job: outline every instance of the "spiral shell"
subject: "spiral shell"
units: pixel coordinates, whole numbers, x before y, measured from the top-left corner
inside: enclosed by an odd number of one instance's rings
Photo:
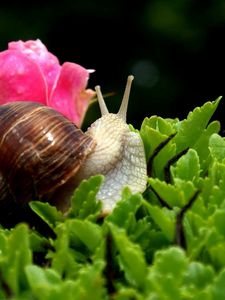
[[[66,183],[76,174],[85,158],[92,150],[95,144],[92,138],[85,134],[72,123],[61,115],[61,114],[50,108],[33,102],[14,102],[0,106],[0,209],[8,204],[12,202],[24,204],[31,200],[37,200],[48,199],[50,194]]]

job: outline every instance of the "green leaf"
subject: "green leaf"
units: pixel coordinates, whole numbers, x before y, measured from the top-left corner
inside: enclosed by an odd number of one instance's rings
[[[111,223],[108,223],[111,232],[117,248],[119,252],[120,266],[125,273],[125,277],[130,284],[135,287],[139,289],[143,289],[145,285],[145,280],[147,272],[147,266],[145,260],[144,255],[139,245],[135,244],[131,242],[126,234],[125,230],[119,228]]]
[[[140,133],[141,136],[143,140],[145,148],[145,152],[148,159],[153,152],[156,147],[165,139],[170,135],[174,133],[174,130],[170,122],[169,122],[165,119],[155,116],[153,116],[149,118],[145,118],[141,126]]]
[[[54,229],[58,222],[62,222],[64,220],[63,216],[61,212],[57,210],[55,206],[51,206],[50,204],[46,202],[46,203],[38,201],[33,201],[29,203],[29,204],[32,210],[44,221],[53,229]]]
[[[175,178],[174,181],[174,185],[176,186],[177,190],[179,190],[183,200],[182,202],[186,204],[189,202],[197,190],[192,181],[183,180],[179,178]]]
[[[196,151],[192,149],[189,149],[189,151],[179,159],[174,167],[172,165],[171,170],[172,174],[174,178],[178,178],[184,180],[195,182],[198,182],[198,180],[200,172],[200,166],[199,159],[198,155]]]
[[[34,231],[31,231],[29,235],[30,247],[33,252],[46,252],[46,250],[50,243],[49,243],[48,239]]]
[[[145,118],[141,126],[140,132],[144,131],[146,127],[152,128],[165,135],[168,136],[174,133],[173,124],[170,119],[164,119],[158,116],[152,116],[149,118]]]
[[[51,269],[44,269],[40,267],[33,265],[27,265],[25,269],[29,284],[32,287],[30,288],[35,288],[40,285],[44,288],[45,285],[59,284],[61,280],[60,281],[60,277],[58,273]]]
[[[211,184],[215,187],[217,186],[224,191],[225,191],[225,185],[224,187],[225,181],[225,164],[223,163],[217,162],[219,161],[214,161],[211,165],[209,171],[209,177],[208,175],[210,182],[211,180]]]
[[[77,287],[72,281],[68,281],[62,282],[60,277],[58,273],[51,269],[44,269],[40,267],[34,265],[26,266],[26,273],[30,287],[32,291],[32,295],[35,299],[42,300],[59,300],[64,298],[69,300],[78,299],[74,297]]]
[[[0,259],[0,272],[3,276],[4,280],[12,291],[17,294],[25,288],[27,287],[27,280],[24,272],[24,268],[31,263],[31,251],[29,245],[29,240],[28,227],[24,224],[20,224],[12,230],[7,238],[5,246],[5,251]]]
[[[217,121],[212,121],[207,127],[202,133],[202,134],[196,143],[195,142],[194,149],[197,151],[199,158],[201,166],[201,170],[203,173],[203,175],[206,171],[210,162],[210,161],[209,140],[212,134],[217,133],[219,132],[220,128],[220,123]]]
[[[138,220],[135,227],[133,229],[131,233],[130,231],[129,237],[132,242],[139,244],[143,251],[145,255],[146,261],[151,262],[153,258],[155,251],[167,247],[170,243],[163,233],[155,228],[154,224],[152,222],[151,217],[147,216],[143,218]]]
[[[130,299],[137,300],[143,300],[146,298],[144,297],[135,289],[123,287],[123,288],[119,290],[117,294],[115,295],[113,299],[116,300],[132,300]]]
[[[163,148],[157,155],[154,160],[154,165],[153,163],[154,169],[154,173],[153,171],[154,176],[162,180],[166,179],[165,178],[165,169],[166,169],[168,164],[173,157],[175,156],[176,152],[176,145],[171,140],[167,145],[163,147]]]
[[[214,223],[218,232],[224,236],[225,239],[225,210],[217,209],[214,215],[213,214]]]
[[[80,300],[90,300],[88,299],[95,300],[104,300],[108,299],[107,294],[106,296],[105,280],[103,277],[102,273],[105,266],[103,262],[101,261],[97,261],[92,265],[87,265],[82,268],[79,272],[79,275],[77,281],[75,282],[76,286],[76,290],[74,292],[73,297],[75,297],[71,299]]]
[[[135,242],[140,244],[142,239],[146,239],[148,238],[148,234],[151,232],[152,228],[152,224],[150,219],[147,215],[146,217],[139,219],[136,223],[132,231],[130,232],[129,237],[131,240]]]
[[[4,230],[0,228],[0,255],[4,255],[2,254],[7,253],[7,245],[8,235],[8,231],[6,230]]]
[[[181,122],[176,125],[177,129],[177,134],[174,139],[175,144],[176,142],[177,148],[177,153],[178,153],[185,149],[189,147],[193,147],[198,141],[204,130],[209,122],[209,121],[216,109],[220,101],[221,97],[219,97],[216,101],[210,102],[206,102],[202,107],[198,107],[194,109],[194,111],[189,113],[186,120],[181,121]]]
[[[164,181],[160,181],[159,179],[149,178],[148,182],[153,189],[161,199],[171,207],[183,207],[190,199],[193,195],[196,189],[191,181],[187,181],[177,178],[175,178],[175,184],[171,184],[167,183]]]
[[[26,272],[29,283],[34,295],[35,295],[35,299],[46,300],[59,300],[63,299],[76,300],[82,300],[94,299],[92,300],[106,299],[106,294],[104,286],[104,280],[102,277],[102,271],[104,266],[101,262],[97,262],[91,266],[86,266],[80,270],[77,280],[72,281],[68,280],[62,281],[58,273],[53,270],[49,269],[44,269],[37,266],[31,265],[26,267]]]
[[[210,139],[209,142],[209,146],[210,152],[213,158],[217,159],[220,162],[224,162],[225,158],[225,142],[224,138],[223,138],[217,134],[213,134]]]
[[[98,215],[100,214],[101,206],[101,202],[97,201],[96,196],[101,184],[103,180],[103,176],[99,175],[98,175],[91,177],[87,180],[83,180],[79,186],[74,192],[74,193],[71,200],[71,210],[68,216],[68,217],[73,218],[85,219],[87,218],[95,220]]]
[[[66,225],[66,226],[69,231],[71,240],[73,239],[73,235],[77,238],[92,252],[99,246],[103,238],[101,229],[97,224],[93,224],[93,223],[87,220],[67,220]]]
[[[222,242],[216,241],[216,243],[207,247],[207,251],[210,257],[211,262],[216,270],[220,270],[225,267],[225,258],[223,254],[224,253],[225,245],[225,241],[220,241]]]
[[[159,145],[164,141],[171,135],[175,133],[175,131],[169,121],[156,116],[145,119],[142,124],[140,132],[142,138],[144,143],[147,161]],[[164,169],[168,162],[176,153],[176,145],[170,141],[170,142],[165,145],[157,154],[154,159],[151,174],[163,180],[164,176]]]
[[[209,170],[208,171],[208,177],[207,177],[202,181],[201,188],[201,194],[205,204],[206,205],[211,209],[214,207],[214,211],[218,205],[218,207],[223,206],[224,201],[225,185],[225,164],[221,163],[217,161],[213,161],[210,166]]]
[[[212,286],[211,290],[212,294],[212,299],[215,300],[220,300],[224,298],[225,294],[225,284],[224,286],[225,278],[225,269],[223,269],[218,276],[215,281],[213,285]]]
[[[180,282],[181,282],[182,278],[178,278],[178,276],[181,276],[186,270],[188,263],[188,261],[185,255],[184,251],[177,247],[170,247],[169,249],[158,251],[155,256],[154,263],[154,271],[160,273],[162,276],[162,274],[171,276],[175,278]]]
[[[70,232],[66,226],[65,224],[60,224],[56,229],[57,238],[54,242],[54,249],[56,250],[50,253],[49,252],[49,256],[52,260],[52,268],[57,271],[60,275],[65,277],[66,278],[76,278],[80,266],[77,262],[74,256],[73,249],[70,248]]]
[[[171,210],[166,209],[168,208],[159,208],[161,207],[155,205],[151,205],[150,203],[145,202],[145,205],[148,210],[150,215],[154,221],[159,227],[170,242],[171,242],[174,240],[175,230],[175,213]]]
[[[163,201],[170,205],[171,207],[176,206],[183,206],[183,198],[180,191],[173,185],[160,180],[156,178],[149,178],[148,181],[150,185],[153,189]]]
[[[149,158],[153,153],[153,152],[160,143],[168,137],[164,134],[162,134],[156,130],[147,126],[146,126],[143,131],[140,132],[141,134],[142,139],[144,143],[145,150],[147,161]]]
[[[130,229],[131,231],[135,223],[135,215],[138,209],[141,205],[143,199],[141,195],[140,194],[136,194],[132,195],[133,194],[127,194],[127,190],[125,190],[122,195],[122,200],[118,202],[116,206],[111,215],[110,215],[106,218],[107,220],[108,221],[113,223],[120,227],[125,228],[126,230]]]
[[[193,210],[189,210],[186,214],[183,224],[185,230],[185,235],[187,246],[187,250],[188,254],[192,259],[196,259],[202,252],[205,247],[211,231],[208,227],[207,229],[208,224],[207,219],[193,212]]]
[[[148,287],[150,294],[157,295],[157,299],[183,299],[181,296],[182,290],[180,289],[188,264],[188,262],[183,251],[177,247],[171,247],[171,248],[164,250],[159,251],[156,253],[153,265],[149,270],[148,277],[147,276],[148,282]]]
[[[204,265],[198,262],[191,262],[188,267],[187,273],[185,275],[184,279],[184,283],[190,287],[192,286],[196,286],[194,287],[199,290],[203,289],[213,282],[215,274],[215,273],[212,267]]]

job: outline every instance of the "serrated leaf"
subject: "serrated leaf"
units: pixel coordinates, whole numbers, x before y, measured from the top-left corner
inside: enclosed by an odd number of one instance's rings
[[[216,227],[216,228],[220,234],[222,234],[224,237],[225,239],[225,210],[219,209],[218,208],[213,216],[214,222],[214,223]]]
[[[219,162],[223,162],[225,159],[225,142],[224,138],[223,138],[217,134],[213,134],[210,138],[209,142],[209,146],[210,152],[213,158],[218,160]]]
[[[205,204],[209,208],[214,206],[214,211],[218,205],[218,207],[219,207],[224,205],[225,181],[225,164],[216,161],[212,162],[208,171],[208,177],[207,177],[202,181],[201,188],[201,194]]]
[[[28,227],[24,224],[19,224],[16,228],[12,230],[6,242],[6,251],[0,261],[0,272],[8,286],[13,292],[13,293],[17,294],[25,288],[27,287],[27,280],[24,272],[24,268],[31,263],[31,251],[29,245],[29,240]]]
[[[43,269],[40,267],[33,265],[29,265],[25,267],[26,273],[29,283],[30,286],[35,288],[36,286],[40,285],[44,288],[45,285],[58,284],[59,284],[61,280],[59,274],[53,270],[51,269]]]
[[[147,235],[151,230],[151,225],[152,225],[150,221],[148,216],[145,217],[137,221],[136,225],[133,230],[130,234],[129,237],[134,241],[140,240],[142,236],[147,237]]]
[[[75,283],[77,288],[73,295],[73,299],[76,300],[90,300],[88,299],[95,300],[107,300],[108,298],[106,294],[105,281],[102,274],[103,272],[104,266],[105,268],[104,262],[100,261],[96,261],[93,265],[87,265],[82,268],[79,272],[78,278],[76,282]]]
[[[136,225],[132,231],[129,235],[130,240],[140,245],[142,249],[145,254],[146,260],[151,263],[155,251],[159,250],[159,249],[167,247],[170,244],[168,240],[162,232],[158,230],[156,230],[154,224],[152,224],[152,219],[148,216],[144,217],[144,218],[137,221]]]
[[[155,116],[153,116],[149,118],[145,118],[141,126],[140,133],[141,136],[144,143],[145,148],[146,158],[148,159],[158,145],[170,135],[174,133],[173,127],[172,127],[171,123],[167,121],[168,120]]]
[[[152,128],[146,126],[144,132],[141,133],[141,136],[144,144],[146,156],[147,161],[149,158],[153,153],[153,152],[157,146],[167,138],[167,136],[162,134],[156,130]]]
[[[221,189],[224,190],[225,190],[225,184],[224,186],[225,180],[225,164],[223,163],[217,162],[219,161],[214,161],[211,165],[209,170],[209,174],[208,177],[211,182],[211,183],[214,187],[217,186]]]
[[[49,242],[47,238],[41,235],[34,231],[30,231],[32,232],[29,235],[30,247],[33,252],[46,252],[47,247],[49,246]]]
[[[145,205],[149,212],[149,213],[154,221],[159,227],[170,242],[171,242],[174,240],[175,232],[175,214],[173,211],[169,210],[166,208],[165,207],[163,208],[160,207],[155,205],[151,205],[150,203],[145,202]]]
[[[144,255],[139,245],[135,244],[131,242],[126,234],[125,230],[119,228],[111,223],[108,223],[111,232],[120,256],[120,265],[123,270],[125,274],[125,277],[130,284],[138,289],[142,289],[145,285],[145,279],[147,270],[147,266],[145,260]]]
[[[75,190],[71,200],[71,210],[68,216],[72,218],[76,218],[83,219],[93,216],[97,215],[100,213],[101,205],[100,201],[97,201],[96,196],[101,184],[103,180],[103,176],[99,175],[98,175],[91,177],[87,180],[83,180],[79,186]]]
[[[149,127],[155,129],[159,132],[167,136],[171,135],[174,131],[173,126],[171,122],[172,121],[168,119],[164,119],[158,116],[152,116],[149,118],[145,118],[141,126],[141,131],[145,129],[145,127]]]
[[[44,269],[34,265],[26,266],[26,272],[30,287],[32,291],[32,296],[39,300],[58,300],[65,299],[72,300],[78,298],[74,298],[75,292],[76,294],[77,287],[74,282],[70,281],[62,281],[58,274],[54,270],[48,269]]]
[[[188,267],[188,269],[185,275],[184,279],[184,283],[191,287],[195,286],[196,289],[200,290],[206,287],[214,280],[215,273],[213,268],[212,267],[208,265],[204,265],[198,262],[191,262]]]
[[[54,242],[54,249],[56,250],[49,254],[49,256],[52,260],[52,268],[57,271],[60,275],[65,277],[66,278],[75,278],[77,277],[77,273],[80,267],[78,263],[77,263],[72,250],[70,247],[70,233],[65,224],[61,224],[56,228],[57,238]]]
[[[211,262],[216,270],[220,270],[225,267],[225,258],[223,254],[224,252],[225,246],[225,242],[223,241],[219,242],[219,241],[213,245],[207,247],[207,251],[209,254]]]
[[[174,178],[175,182],[173,185],[160,180],[156,178],[149,178],[148,181],[150,185],[160,198],[171,207],[183,207],[190,199],[193,195],[196,190],[193,183],[190,181],[186,181],[179,178]]]
[[[148,286],[150,294],[157,295],[158,299],[183,299],[181,295],[182,292],[180,288],[188,263],[187,259],[184,253],[180,248],[176,247],[171,247],[171,248],[164,250],[159,251],[156,253],[153,265],[149,270],[148,279]]]
[[[122,287],[114,297],[114,300],[132,300],[130,299],[137,300],[142,300],[147,299],[142,294],[138,293],[139,292],[135,289],[123,287],[123,289]]]
[[[177,161],[176,166],[172,166],[171,169],[172,174],[174,178],[178,178],[184,180],[195,182],[198,182],[198,180],[200,172],[200,166],[199,159],[198,155],[196,151],[192,149],[188,149],[190,150]]]
[[[183,206],[183,200],[181,197],[180,191],[173,185],[160,180],[156,178],[149,178],[148,180],[150,187],[152,187],[155,192],[159,195],[161,199],[172,207],[175,206]]]
[[[218,105],[221,98],[220,96],[216,101],[210,102],[206,102],[202,107],[198,107],[188,114],[187,119],[180,122],[180,124],[177,124],[177,134],[174,138],[174,142],[176,143],[177,147],[177,153],[178,153],[185,149],[189,147],[193,147],[198,141],[204,130],[209,122],[209,121],[216,109]]]
[[[5,230],[1,229],[0,230],[0,257],[6,253],[7,249],[7,232]]]
[[[125,230],[131,229],[135,222],[135,214],[141,205],[143,199],[141,195],[140,194],[136,194],[132,195],[133,194],[127,194],[126,190],[125,190],[122,195],[122,200],[118,202],[114,210],[113,210],[112,214],[107,217],[107,221],[111,222],[122,228],[127,229]]]
[[[50,204],[46,202],[46,203],[38,201],[33,201],[29,203],[29,204],[32,210],[44,221],[53,229],[54,229],[58,222],[62,222],[64,220],[63,216],[61,212],[57,210],[55,206],[51,206]]]
[[[154,158],[151,172],[151,176],[157,177],[164,180],[164,171],[165,167],[170,159],[176,154],[176,145],[170,141],[159,150],[158,153],[156,151],[158,146],[168,139],[168,137],[175,133],[175,129],[173,127],[171,122],[166,119],[161,118],[153,115],[153,117],[145,119],[143,123],[141,128],[140,133],[144,142],[147,160],[149,160],[155,151],[158,154]]]
[[[186,217],[184,221],[184,225],[187,232],[188,230],[188,235],[190,235],[192,239],[195,236],[197,236],[200,240],[199,235],[200,231],[203,227],[207,226],[207,219],[202,216],[200,212],[199,216],[197,213],[193,212],[193,209],[187,212],[187,219]],[[187,225],[188,227],[187,229],[186,227]]]
[[[158,153],[154,160],[154,176],[162,180],[166,179],[165,178],[165,169],[167,166],[170,160],[175,156],[176,152],[176,147],[175,143],[171,140],[168,144],[164,146],[162,150]]]
[[[178,280],[178,276],[183,275],[186,270],[187,264],[188,266],[188,261],[183,250],[178,247],[171,247],[168,249],[159,251],[156,255],[154,261],[153,265],[156,272],[161,273],[161,275],[168,275],[172,276]],[[181,278],[179,278],[180,282]]]
[[[97,247],[99,246],[103,238],[101,229],[97,224],[93,224],[93,223],[87,220],[69,220],[66,222],[66,226],[69,231],[71,240],[73,239],[73,235],[74,235],[92,252],[94,252]]]
[[[76,300],[84,300],[93,299],[97,300],[102,299],[106,299],[106,293],[104,285],[104,280],[102,276],[102,271],[104,266],[104,262],[97,261],[92,265],[82,267],[80,270],[76,280],[61,280],[61,278],[57,272],[51,269],[44,269],[37,266],[31,265],[26,267],[26,272],[29,283],[34,295],[35,295],[35,299],[46,300],[59,300],[63,299]]]
[[[178,190],[179,190],[181,195],[182,195],[183,203],[186,204],[189,202],[197,190],[193,182],[189,180],[189,181],[178,178],[175,178],[174,180],[174,184]]]
[[[225,269],[223,269],[218,276],[215,281],[213,285],[212,286],[211,290],[212,294],[212,299],[215,300],[219,300],[224,298],[225,294],[225,284],[224,286],[225,278]]]
[[[209,143],[209,139],[213,133],[218,133],[220,129],[220,123],[217,121],[212,121],[207,127],[202,133],[202,134],[196,143],[195,142],[194,149],[197,151],[200,161],[201,166],[201,170],[203,173],[207,170],[210,160]]]

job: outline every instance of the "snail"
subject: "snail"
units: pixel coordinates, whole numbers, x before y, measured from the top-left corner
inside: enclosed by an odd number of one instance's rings
[[[20,101],[8,103],[0,106],[0,210],[2,215],[8,213],[14,204],[23,204],[33,200],[48,201],[63,211],[67,209],[71,194],[79,183],[93,175],[104,174],[104,180],[96,197],[102,202],[103,215],[111,212],[120,198],[123,187],[128,186],[133,193],[145,191],[147,174],[146,161],[143,143],[138,133],[130,131],[129,127],[126,123],[126,116],[131,85],[134,76],[129,76],[121,105],[117,114],[109,113],[103,98],[100,87],[96,86],[96,92],[102,116],[93,123],[84,133],[71,122],[55,110],[37,103]]]

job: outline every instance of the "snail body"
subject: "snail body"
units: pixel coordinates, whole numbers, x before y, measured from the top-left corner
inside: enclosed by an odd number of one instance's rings
[[[0,208],[1,212],[7,211],[15,203],[22,205],[32,200],[50,201],[63,211],[68,205],[69,196],[77,185],[84,179],[97,174],[103,174],[105,179],[97,196],[103,203],[103,213],[110,213],[120,198],[120,193],[124,186],[129,186],[132,192],[142,192],[146,185],[146,165],[144,149],[142,141],[138,134],[130,131],[129,127],[126,123],[126,114],[132,76],[129,76],[120,111],[116,114],[109,113],[105,104],[99,87],[95,87],[97,94],[102,114],[101,118],[95,121],[85,134],[71,122],[51,108],[32,102],[14,102],[0,106]]]

